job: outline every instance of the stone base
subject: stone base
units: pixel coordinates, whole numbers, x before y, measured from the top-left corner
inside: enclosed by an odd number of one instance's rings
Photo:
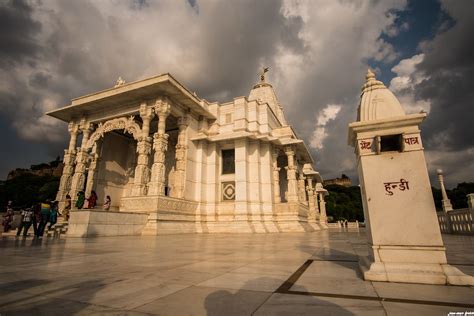
[[[292,232],[313,232],[320,229],[318,225],[314,225],[304,222],[286,222],[264,221],[216,221],[212,222],[200,221],[183,221],[177,220],[173,221],[161,220],[151,220],[149,219],[142,233],[144,235],[177,234],[186,233],[269,233]]]
[[[369,257],[359,257],[359,265],[365,280],[373,281],[392,282],[453,285],[474,285],[474,278],[463,273],[458,269],[446,263],[445,248],[443,247],[403,246],[372,246],[373,255]]]
[[[147,235],[193,233],[268,233],[291,232],[312,232],[322,229],[316,219],[308,223],[306,219],[307,213],[307,206],[296,203],[279,203],[275,205],[275,210],[266,210],[265,214],[245,212],[236,217],[233,204],[223,204],[216,210],[211,208],[208,214],[204,207],[197,202],[163,196],[122,197],[120,210],[125,211],[149,214],[147,222],[142,234]]]
[[[125,236],[140,235],[146,224],[148,216],[148,214],[133,213],[127,212],[120,212],[96,210],[90,209],[92,210],[74,210],[70,212],[69,224],[68,225],[67,237],[84,237],[107,236]]]

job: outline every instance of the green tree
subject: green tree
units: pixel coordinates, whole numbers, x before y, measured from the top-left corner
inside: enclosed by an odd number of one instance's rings
[[[361,197],[360,188],[357,186],[346,187],[338,185],[329,185],[325,187],[328,190],[329,194],[326,198],[326,207],[328,216],[332,216],[336,221],[345,219],[349,221],[364,221],[363,209]]]

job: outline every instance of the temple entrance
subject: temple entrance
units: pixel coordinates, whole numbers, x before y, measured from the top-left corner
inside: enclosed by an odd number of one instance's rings
[[[120,204],[120,199],[124,196],[129,196],[133,182],[134,172],[136,164],[136,143],[132,135],[124,133],[120,131],[114,131],[105,134],[102,141],[102,145],[99,154],[99,162],[97,168],[97,175],[96,180],[93,186],[99,198],[99,204],[108,194],[111,198],[113,207],[118,207]]]

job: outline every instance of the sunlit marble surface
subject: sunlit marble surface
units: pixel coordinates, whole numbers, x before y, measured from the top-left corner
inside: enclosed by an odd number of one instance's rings
[[[47,239],[40,241],[6,238],[0,241],[2,258],[0,262],[0,315],[16,315],[125,314],[196,315],[283,315],[292,314],[383,315],[414,314],[446,315],[450,311],[474,310],[461,305],[474,304],[474,289],[469,287],[438,286],[372,282],[362,280],[356,263],[357,255],[366,255],[365,234],[361,232],[320,231],[313,233],[262,234],[200,234],[122,237]],[[444,236],[449,261],[468,274],[474,274],[474,237]],[[278,288],[308,260],[314,260],[289,289],[290,293],[277,292]],[[388,303],[380,298],[389,298]]]

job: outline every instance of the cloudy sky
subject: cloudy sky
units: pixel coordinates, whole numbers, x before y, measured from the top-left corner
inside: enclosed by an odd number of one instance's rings
[[[51,160],[61,154],[68,141],[65,123],[43,116],[45,112],[68,104],[72,98],[113,86],[119,75],[129,82],[168,71],[201,97],[211,101],[226,101],[238,96],[246,95],[257,80],[259,68],[264,65],[271,68],[268,79],[272,83],[290,121],[301,138],[305,139],[315,158],[317,168],[326,179],[346,173],[356,181],[355,161],[352,149],[347,146],[347,124],[355,120],[360,90],[367,68],[371,67],[399,98],[408,113],[427,111],[430,115],[421,127],[429,170],[433,180],[436,168],[444,168],[449,187],[461,181],[474,181],[474,113],[473,109],[474,91],[474,1],[408,1],[404,0],[360,1],[237,0],[233,1],[196,0],[154,1],[150,0],[52,1],[47,0],[25,1],[0,1],[0,136],[2,152],[0,156],[0,179],[5,179],[9,170]]]

